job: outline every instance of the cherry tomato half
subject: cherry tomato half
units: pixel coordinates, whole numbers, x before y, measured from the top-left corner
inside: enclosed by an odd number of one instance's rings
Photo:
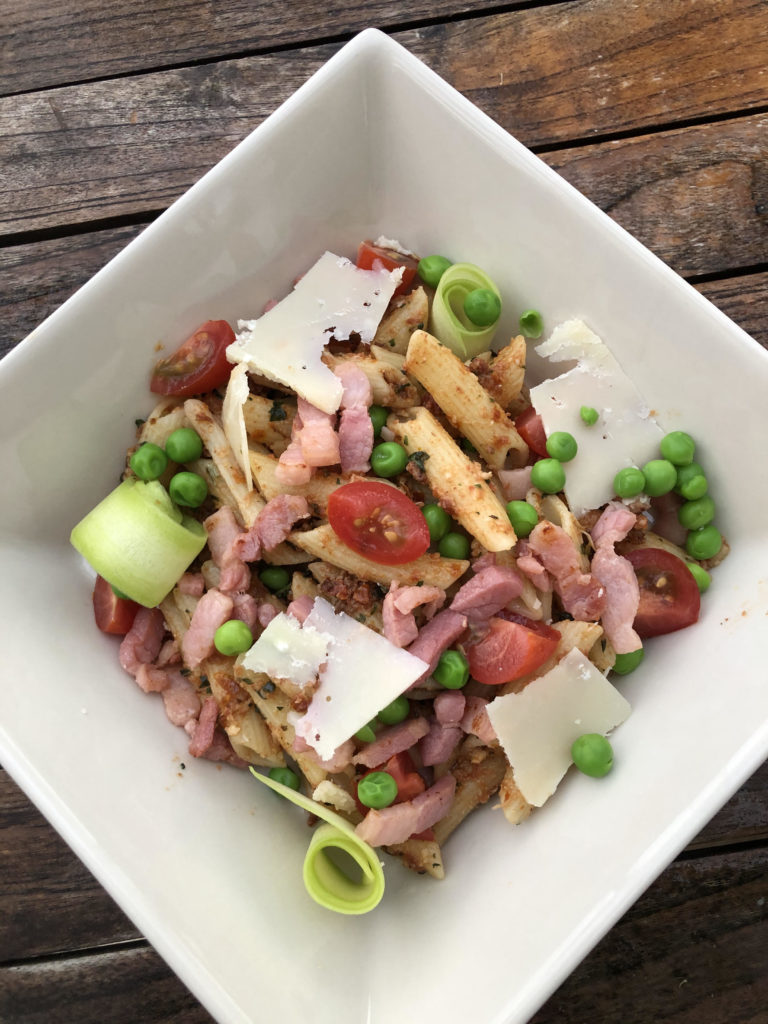
[[[534,408],[530,406],[516,417],[514,424],[517,431],[531,450],[542,457],[548,457],[546,446],[546,435],[541,417],[536,412]]]
[[[398,793],[393,804],[411,800],[426,790],[426,783],[416,769],[413,761],[407,750],[391,756],[386,763],[370,770],[358,779],[358,783],[367,775],[373,772],[386,772],[392,776],[397,784]],[[360,803],[357,799],[355,786],[355,798],[361,813],[365,814],[369,809]]]
[[[416,504],[395,487],[376,481],[356,481],[341,486],[331,493],[327,510],[329,523],[336,534],[346,545],[359,554],[379,564],[396,565],[410,562],[426,552],[430,543],[429,531],[425,518]]]
[[[363,241],[358,248],[357,261],[357,268],[369,270],[384,268],[390,272],[400,266],[404,268],[401,282],[395,290],[394,295],[401,295],[407,292],[413,283],[418,267],[418,260],[414,257],[406,255],[395,250],[377,246],[372,241]]]
[[[171,355],[159,361],[155,366],[150,384],[150,390],[156,394],[186,397],[204,393],[222,385],[228,380],[232,367],[226,358],[226,349],[235,339],[235,334],[227,321],[206,321]]]
[[[560,640],[558,631],[543,623],[525,619],[521,616],[506,614],[502,617],[493,617],[488,621],[489,630],[479,641],[464,646],[472,678],[486,685],[499,685],[516,680],[536,670],[552,656]]]
[[[129,632],[140,606],[131,600],[117,597],[108,581],[97,575],[93,593],[93,605],[96,624],[101,631],[109,634],[124,635]]]
[[[698,620],[700,609],[700,593],[694,577],[683,561],[671,552],[658,548],[642,547],[623,553],[632,565],[639,583],[640,595],[639,606],[634,622],[634,629],[642,639],[664,634],[687,627]]]

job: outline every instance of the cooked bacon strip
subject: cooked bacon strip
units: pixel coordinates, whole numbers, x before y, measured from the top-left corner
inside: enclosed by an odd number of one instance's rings
[[[408,652],[428,663],[429,667],[414,683],[410,688],[411,690],[431,674],[436,667],[441,654],[462,635],[467,626],[467,617],[450,609],[446,609],[439,612],[432,620],[422,627],[417,638],[408,648]]]
[[[260,608],[259,604],[253,596],[247,593],[238,593],[233,595],[233,605],[232,618],[237,619],[243,622],[253,631],[257,623],[260,622],[259,615]]]
[[[314,597],[305,594],[293,599],[289,604],[287,608],[287,613],[291,615],[302,624],[311,611],[314,605]]]
[[[135,676],[141,664],[150,664],[158,657],[165,633],[165,621],[159,609],[140,608],[129,631],[120,643],[119,654],[119,661],[124,670]]]
[[[531,487],[531,466],[526,466],[509,470],[498,469],[497,473],[503,494],[506,501],[519,500],[524,500]]]
[[[630,653],[642,647],[642,641],[633,628],[633,624],[639,605],[639,585],[630,561],[615,552],[614,545],[624,539],[636,523],[636,515],[619,503],[612,502],[606,508],[590,534],[597,548],[591,564],[592,575],[605,587],[606,601],[601,620],[604,632],[617,654]]]
[[[448,760],[463,737],[462,730],[456,725],[445,726],[435,721],[430,727],[429,731],[419,742],[419,752],[424,766],[428,767],[443,763]]]
[[[357,825],[355,830],[357,835],[372,846],[386,846],[403,842],[415,833],[423,832],[445,816],[453,800],[457,782],[452,774],[446,774],[432,786],[411,800],[389,806],[381,810],[370,809],[361,823]]]
[[[311,467],[336,465],[340,462],[339,439],[335,431],[335,414],[327,414],[299,396],[297,404],[297,415],[300,421],[299,439],[304,460]]]
[[[317,753],[302,737],[295,735],[292,746],[295,754],[300,754],[311,760],[329,773],[336,773],[341,771],[351,763],[354,755],[354,743],[351,739],[346,741],[337,748],[329,759],[321,759]]]
[[[460,724],[465,711],[467,699],[461,691],[455,690],[441,693],[434,698],[433,707],[437,721],[442,725],[449,726]]]
[[[358,366],[351,362],[341,362],[334,367],[333,372],[341,380],[343,388],[341,403],[341,412],[338,430],[339,453],[342,472],[367,472],[370,467],[370,456],[374,439],[373,425],[368,410],[372,402],[372,389],[368,378]]]
[[[233,598],[214,588],[205,593],[196,605],[188,630],[183,636],[181,649],[184,662],[189,668],[195,668],[214,652],[214,634],[221,625],[232,617],[234,606]]]
[[[213,742],[218,715],[218,705],[216,699],[212,696],[208,696],[203,702],[201,710],[190,739],[189,748],[190,754],[195,757],[201,757],[209,750]]]
[[[208,535],[208,546],[214,563],[220,570],[220,577],[218,587],[223,593],[236,593],[246,591],[250,585],[251,576],[238,547],[244,532],[236,519],[232,508],[227,504],[205,519],[203,524]]]
[[[464,732],[475,735],[488,746],[497,739],[495,732],[487,713],[487,700],[483,698],[469,695],[466,699],[466,710],[460,722],[460,727]]]
[[[470,622],[475,623],[486,620],[502,609],[513,599],[520,596],[523,590],[523,582],[514,570],[508,567],[493,565],[482,569],[459,589],[450,606],[451,611],[465,614]]]
[[[178,670],[167,671],[168,685],[162,692],[163,700],[167,717],[172,724],[185,728],[193,727],[200,710],[200,701],[194,685]]]
[[[550,576],[542,563],[532,552],[526,541],[520,541],[518,545],[516,563],[517,569],[532,582],[537,589],[543,592],[549,592],[552,588],[552,581]]]
[[[261,555],[262,549],[271,550],[286,539],[296,522],[310,515],[308,503],[302,495],[279,494],[269,500],[260,512],[247,532],[241,532],[233,542],[232,547],[234,554],[245,562],[256,561]]]
[[[547,521],[541,521],[533,530],[528,539],[530,549],[537,556],[554,579],[554,588],[567,612],[580,621],[596,621],[602,615],[606,600],[605,587],[589,573],[583,573],[577,550],[567,533],[560,527]]]
[[[429,723],[425,718],[416,717],[390,727],[381,732],[374,741],[365,745],[353,758],[354,763],[359,764],[372,768],[385,763],[392,756],[408,749],[429,732]]]
[[[162,692],[168,685],[168,679],[167,674],[164,669],[156,666],[142,663],[138,667],[135,678],[138,685],[145,693],[154,692]]]
[[[205,582],[202,573],[184,573],[178,582],[177,586],[180,592],[189,596],[200,597],[204,593],[205,587]]]
[[[413,611],[419,606],[427,606],[427,617],[431,618],[444,602],[446,595],[444,589],[433,586],[411,586],[399,587],[396,581],[392,581],[389,591],[384,600],[382,607],[382,615],[384,635],[389,641],[399,647],[406,647],[418,638],[418,629]]]
[[[306,463],[299,438],[300,421],[297,425],[298,416],[295,416],[292,427],[293,438],[289,445],[280,455],[278,463],[275,469],[275,477],[278,483],[283,486],[301,486],[308,483],[312,476],[312,468]]]

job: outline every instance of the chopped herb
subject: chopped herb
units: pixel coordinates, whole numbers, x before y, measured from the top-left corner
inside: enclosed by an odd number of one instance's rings
[[[390,346],[394,348],[396,343],[394,339],[390,339],[388,343]]]
[[[358,622],[363,623],[365,623],[367,617],[365,613],[361,613],[356,616]]]
[[[185,763],[181,762],[180,765],[180,769],[185,770],[186,766]]]
[[[336,480],[336,485],[341,485],[341,481],[340,477],[337,477]]]
[[[500,518],[498,516],[494,514],[490,514],[490,518],[497,520]]]
[[[267,681],[261,688],[258,692],[262,695],[262,697],[266,694],[272,693],[275,689],[275,684],[271,681]]]
[[[180,673],[184,676],[188,676],[191,674],[191,670],[188,668],[182,668],[181,670],[180,668]]]
[[[419,450],[410,454],[409,461],[415,463],[419,469],[424,470],[424,463],[430,457],[427,452]]]
[[[204,685],[208,685],[209,683],[208,677],[204,674],[203,673],[200,677],[200,684],[204,686]]]
[[[146,420],[147,419],[139,418],[135,420],[135,426],[138,428],[145,424]]]
[[[406,434],[403,439],[404,446],[408,444],[408,437]]]
[[[270,422],[282,421],[287,418],[287,414],[282,404],[282,400],[274,400],[269,413],[269,418]]]
[[[416,585],[416,586],[420,587],[424,585],[424,581],[423,580],[419,580]]]
[[[278,706],[277,705],[276,710],[280,711],[284,710],[284,706]]]
[[[424,325],[423,322],[421,322],[416,325],[416,329],[419,330],[423,329]]]

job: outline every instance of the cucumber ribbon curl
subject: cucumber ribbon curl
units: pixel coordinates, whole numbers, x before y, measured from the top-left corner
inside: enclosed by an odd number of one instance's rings
[[[464,362],[489,349],[498,326],[498,320],[489,326],[477,326],[464,313],[464,301],[469,293],[478,289],[487,289],[501,299],[497,286],[478,266],[468,263],[456,263],[446,269],[440,278],[432,305],[431,318],[432,333]]]
[[[336,912],[349,915],[360,915],[374,909],[382,899],[385,885],[383,869],[376,851],[357,836],[352,825],[334,811],[294,790],[257,772],[251,766],[253,776],[274,791],[308,812],[322,819],[324,823],[315,829],[304,861],[303,878],[307,893],[319,905]],[[340,851],[350,857],[358,866],[362,874],[361,882],[354,882],[344,874],[329,857],[327,851]]]

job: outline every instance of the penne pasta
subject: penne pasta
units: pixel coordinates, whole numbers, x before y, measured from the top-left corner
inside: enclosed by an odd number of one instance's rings
[[[254,394],[249,394],[243,407],[243,416],[249,441],[265,445],[278,455],[282,453],[290,442],[293,419],[296,412],[295,402],[289,401],[281,401]]]
[[[401,298],[381,321],[373,340],[373,344],[395,352],[405,354],[411,336],[414,331],[423,328],[429,319],[429,302],[424,288],[420,286]]]
[[[386,423],[397,439],[411,455],[416,452],[427,453],[422,465],[428,484],[439,504],[490,552],[499,552],[512,548],[517,539],[504,507],[487,482],[487,473],[464,453],[431,413],[423,406],[412,410],[410,415],[391,414]]]
[[[471,442],[486,463],[494,469],[502,468],[510,457],[513,465],[522,466],[528,457],[528,447],[503,409],[491,396],[475,375],[453,352],[424,330],[416,330],[410,339],[405,365],[405,371],[415,377],[429,392],[452,425]]]

